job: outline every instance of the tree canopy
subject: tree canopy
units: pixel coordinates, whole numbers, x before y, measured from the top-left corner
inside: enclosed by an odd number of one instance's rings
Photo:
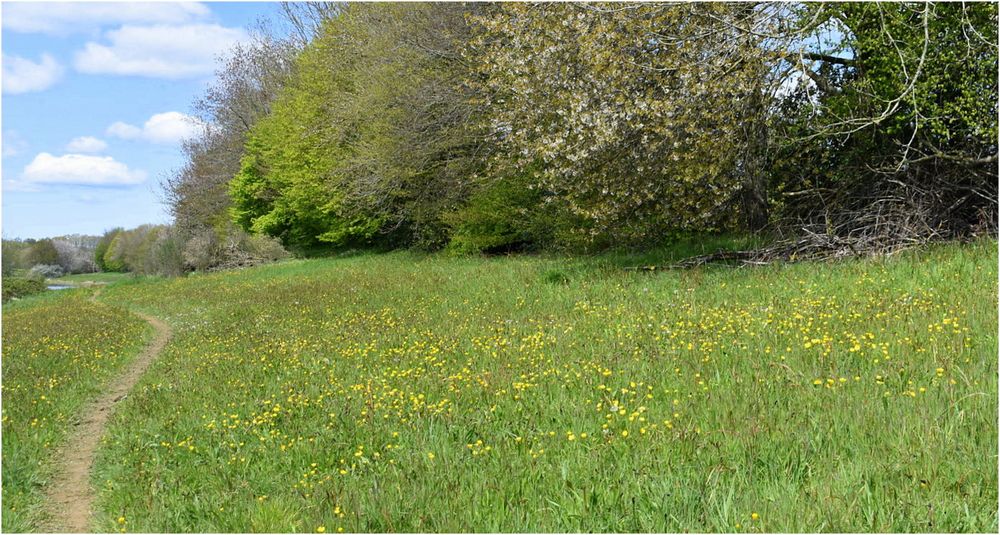
[[[190,149],[190,163],[179,175],[171,202],[178,220],[220,229],[231,223],[249,232],[277,237],[287,246],[304,250],[325,246],[452,247],[463,251],[539,247],[582,247],[655,242],[680,232],[732,230],[815,233],[887,244],[957,236],[996,228],[997,5],[993,4],[802,3],[426,4],[335,4],[290,15],[297,39],[270,39],[236,52],[203,102],[211,128]]]

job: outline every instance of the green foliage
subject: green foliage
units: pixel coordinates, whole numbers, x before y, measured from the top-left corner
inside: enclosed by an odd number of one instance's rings
[[[474,192],[462,208],[445,216],[445,222],[449,225],[451,238],[449,249],[458,253],[500,252],[534,248],[551,243],[551,229],[546,224],[552,208],[543,205],[543,196],[540,190],[531,187],[527,175],[518,175],[513,177],[496,181]]]
[[[26,265],[25,254],[32,244],[26,241],[4,239],[2,242],[2,251],[0,251],[0,261],[2,261],[2,275],[7,276],[15,273],[16,271],[29,268],[32,266]]]
[[[59,255],[57,250],[51,239],[43,239],[35,242],[29,247],[25,253],[25,264],[29,267],[40,264],[47,265],[52,265],[59,264]]]
[[[243,229],[280,238],[288,246],[301,247],[324,243],[340,245],[366,241],[378,227],[378,222],[370,219],[341,216],[343,193],[337,188],[336,176],[332,173],[338,160],[345,156],[342,144],[333,139],[342,126],[324,121],[322,111],[328,107],[343,74],[339,71],[323,68],[321,52],[321,42],[307,48],[298,59],[296,72],[274,104],[271,113],[254,127],[247,142],[240,171],[230,184],[233,220]]]
[[[174,276],[183,274],[185,270],[183,259],[183,244],[172,228],[164,225],[142,225],[134,229],[115,231],[104,255],[104,266],[107,271],[121,272],[126,271],[139,274]]]
[[[44,279],[17,277],[4,275],[2,278],[2,298],[4,303],[14,298],[19,298],[43,292],[47,289]]]
[[[995,4],[833,4],[642,3],[615,10],[599,5],[533,4],[361,4],[323,11],[315,37],[302,48],[265,47],[240,61],[271,66],[259,72],[258,98],[236,98],[232,106],[224,105],[229,90],[243,96],[247,76],[230,64],[222,81],[229,88],[209,99],[231,131],[224,140],[206,140],[186,171],[195,179],[178,181],[189,199],[214,199],[188,205],[184,217],[220,228],[218,209],[245,231],[275,237],[295,251],[316,251],[319,247],[448,247],[458,252],[497,251],[531,247],[594,250],[613,245],[647,245],[684,232],[762,231],[768,224],[820,231],[835,233],[833,220],[872,217],[892,199],[905,199],[894,224],[927,229],[921,237],[963,235],[943,231],[995,219],[997,12]],[[197,176],[229,176],[237,158],[241,165],[227,188],[233,203],[226,209],[215,182],[200,183]],[[252,118],[239,129],[231,109],[256,101],[242,114]],[[915,226],[905,213],[928,214]],[[291,70],[281,59],[298,49]],[[789,92],[795,79],[809,80]]]
[[[119,227],[105,232],[100,239],[97,244],[94,251],[94,261],[100,271],[106,271],[110,272],[121,271],[121,268],[114,269],[106,263],[106,255],[114,239],[123,229]]]
[[[884,133],[903,143],[917,131],[926,150],[936,149],[943,152],[972,149],[972,145],[995,146],[997,137],[997,5],[988,3],[964,4],[957,3],[889,4],[848,3],[831,7],[850,31],[845,43],[853,52],[855,59],[854,75],[842,94],[828,100],[829,107],[840,117],[855,115],[860,108],[873,116],[898,99],[899,108],[878,125]],[[894,50],[887,49],[887,38],[893,39]]]
[[[112,272],[122,272],[126,271],[126,266],[122,254],[122,249],[124,246],[124,241],[123,232],[114,232],[107,246],[101,262],[102,270]]]
[[[869,224],[877,213],[882,228],[897,225],[923,233],[919,238],[965,236],[981,227],[995,231],[996,204],[997,88],[997,5],[941,3],[911,4],[846,3],[823,7],[821,11],[842,26],[844,36],[836,52],[848,58],[842,64],[830,63],[813,74],[821,90],[808,95],[806,86],[784,100],[776,119],[781,144],[771,167],[771,185],[781,214],[796,221],[814,222],[831,232],[853,233]]]
[[[281,238],[286,245],[302,250],[323,243],[339,246],[399,242],[431,248],[442,246],[447,239],[443,215],[455,209],[467,191],[466,183],[483,162],[472,155],[478,146],[473,137],[475,125],[467,120],[471,104],[462,84],[465,70],[458,58],[468,30],[464,17],[467,7],[444,4],[409,5],[377,4],[351,4],[337,17],[325,21],[322,33],[297,57],[295,72],[274,103],[271,113],[254,127],[246,145],[242,168],[231,184],[233,220],[244,229]]]

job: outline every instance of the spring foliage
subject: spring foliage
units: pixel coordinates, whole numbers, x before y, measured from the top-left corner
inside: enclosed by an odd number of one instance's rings
[[[286,76],[268,78],[273,100],[249,121],[228,192],[227,216],[244,231],[272,236],[297,250],[323,246],[413,246],[472,251],[561,246],[576,248],[654,242],[682,232],[808,228],[846,236],[868,230],[872,212],[893,201],[894,240],[961,236],[985,225],[995,230],[996,124],[997,7],[991,4],[760,4],[351,4],[317,14],[315,35],[292,53]]]

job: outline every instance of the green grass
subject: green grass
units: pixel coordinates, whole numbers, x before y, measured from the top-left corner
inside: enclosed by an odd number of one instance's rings
[[[44,512],[40,510],[43,487],[51,475],[51,455],[62,443],[82,404],[96,395],[109,378],[114,376],[142,345],[147,328],[145,322],[122,310],[87,301],[87,292],[73,291],[56,297],[53,292],[3,307],[2,458],[3,488],[2,528],[4,532],[36,530]]]
[[[905,253],[892,259],[640,273],[618,269],[691,254],[667,251],[583,258],[465,258],[397,253],[290,262],[259,268],[174,279],[124,281],[105,290],[103,302],[156,314],[175,326],[174,340],[114,416],[94,474],[98,495],[95,529],[112,531],[659,531],[997,531],[997,243],[982,241]]]

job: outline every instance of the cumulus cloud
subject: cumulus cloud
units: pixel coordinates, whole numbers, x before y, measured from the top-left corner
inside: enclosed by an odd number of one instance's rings
[[[107,143],[97,138],[89,136],[83,136],[72,139],[67,145],[66,150],[72,153],[95,153],[103,151],[107,148]]]
[[[215,59],[239,42],[248,39],[243,29],[229,28],[214,24],[190,24],[184,25],[125,26],[105,33],[106,43],[88,42],[75,56],[74,67],[81,72],[91,74],[133,75],[158,78],[177,79],[203,76],[213,73],[215,66]]]
[[[107,135],[129,140],[143,140],[155,143],[168,144],[176,144],[195,137],[205,130],[206,124],[198,118],[174,111],[152,115],[141,128],[124,122],[116,122],[109,126],[106,131]]]
[[[118,121],[112,124],[106,129],[106,134],[110,136],[125,139],[138,139],[142,134],[142,129],[130,124]]]
[[[43,54],[39,62],[35,62],[23,57],[4,54],[2,58],[2,93],[7,94],[18,94],[44,90],[56,83],[62,75],[64,69],[50,54]]]
[[[48,184],[68,184],[97,186],[108,185],[128,185],[142,183],[146,178],[146,173],[140,170],[132,170],[126,165],[108,156],[103,157],[79,154],[69,154],[58,156],[43,152],[37,155],[24,169],[21,182],[29,185]]]
[[[194,2],[148,2],[142,3],[108,2],[94,3],[74,2],[70,3],[28,2],[6,2],[3,6],[3,28],[22,33],[66,34],[71,32],[90,31],[101,26],[127,24],[183,24],[208,18],[212,13],[206,5]]]

